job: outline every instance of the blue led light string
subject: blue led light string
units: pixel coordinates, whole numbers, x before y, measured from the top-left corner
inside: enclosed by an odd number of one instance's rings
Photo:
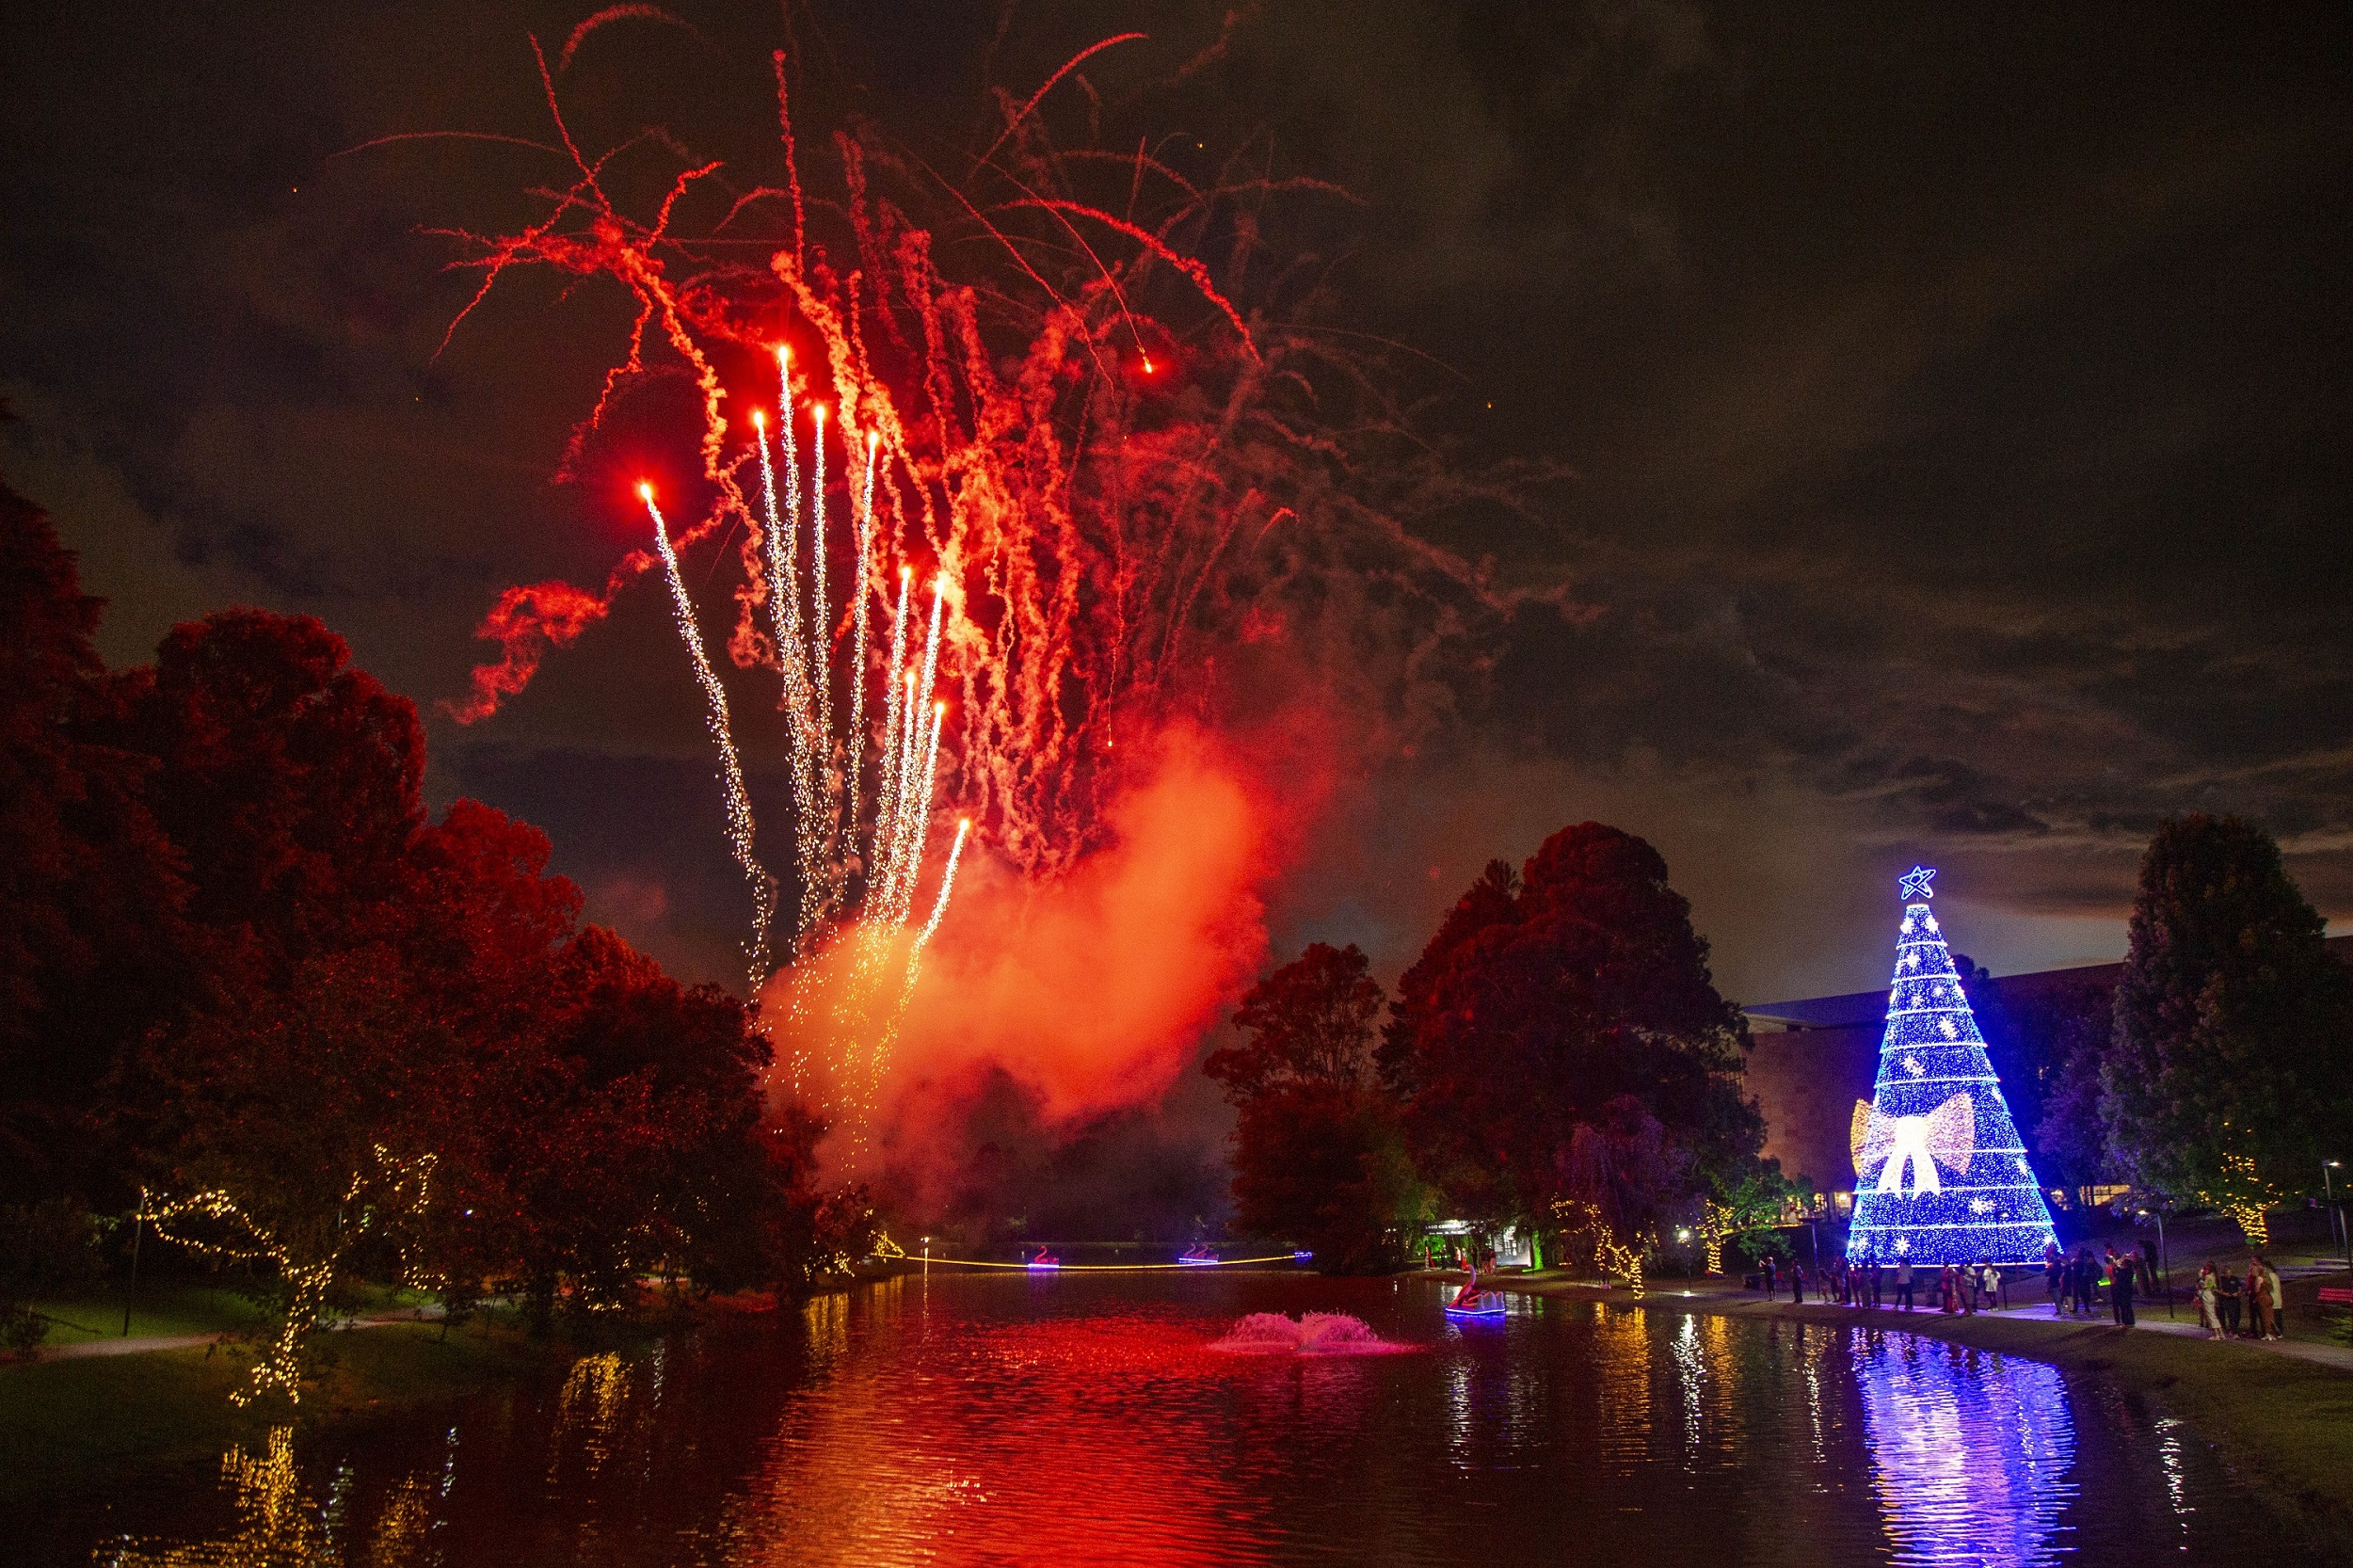
[[[1929,904],[1934,870],[1916,867],[1899,884],[1905,904],[1873,1099],[1856,1110],[1852,1129],[1858,1190],[1848,1246],[1849,1259],[1910,1260],[1916,1264],[2037,1262],[2055,1237],[2050,1214],[2008,1108],[1942,933]]]

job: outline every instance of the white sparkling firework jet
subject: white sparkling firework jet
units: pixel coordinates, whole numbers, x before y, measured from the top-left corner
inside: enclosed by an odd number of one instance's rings
[[[927,920],[909,925],[934,810],[947,704],[935,698],[948,581],[936,577],[929,625],[920,656],[911,658],[907,627],[912,567],[898,564],[899,597],[891,626],[884,708],[877,734],[867,734],[871,592],[880,573],[872,504],[880,452],[872,435],[844,467],[856,549],[846,606],[832,605],[827,586],[824,404],[809,403],[810,440],[804,472],[789,353],[779,349],[780,413],[773,437],[763,414],[752,415],[760,463],[763,570],[779,676],[793,804],[793,847],[801,892],[786,961],[796,966],[843,942],[847,979],[822,1008],[798,985],[787,984],[785,1016],[774,1022],[784,1075],[794,1093],[814,1091],[813,1068],[825,1064],[836,1112],[846,1112],[854,1160],[927,945],[943,919],[971,823],[960,822]],[[768,978],[776,889],[754,855],[754,827],[723,690],[708,661],[677,559],[648,488],[641,487],[674,596],[680,631],[710,704],[710,726],[721,750],[731,843],[754,888],[756,933],[751,954],[755,994]],[[830,662],[840,608],[848,610],[850,650],[844,682],[847,728],[836,734]],[[871,746],[877,775],[870,823],[862,812],[861,776]],[[850,909],[854,881],[861,895]]]
[[[755,994],[771,968],[769,946],[774,911],[774,885],[755,854],[755,826],[732,730],[725,690],[709,662],[677,556],[650,486],[641,484],[638,490],[653,524],[655,537],[672,592],[677,621],[708,702],[707,724],[720,752],[728,836],[734,855],[751,885],[754,900],[754,935],[748,950],[750,978]]]

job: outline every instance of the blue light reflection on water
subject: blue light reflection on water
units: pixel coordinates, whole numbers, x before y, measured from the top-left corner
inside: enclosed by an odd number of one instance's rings
[[[2077,1440],[2068,1387],[2057,1367],[1971,1351],[1913,1336],[1856,1335],[1851,1360],[1863,1405],[1866,1441],[1897,1563],[1974,1563],[2004,1568],[2057,1562],[2062,1554],[2061,1518],[2076,1489],[2073,1478]]]

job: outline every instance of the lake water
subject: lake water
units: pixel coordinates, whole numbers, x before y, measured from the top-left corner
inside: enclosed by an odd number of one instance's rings
[[[27,1538],[58,1561],[405,1566],[712,1564],[1451,1562],[1481,1559],[1641,1564],[2135,1562],[2189,1552],[2208,1561],[2308,1561],[2198,1435],[2098,1379],[1904,1335],[1688,1314],[1670,1294],[1640,1309],[1519,1297],[1500,1323],[1449,1326],[1435,1284],[1255,1273],[952,1275],[938,1272],[811,1303],[805,1311],[685,1333],[633,1356],[585,1356],[559,1381],[280,1439],[198,1475],[160,1477],[105,1496],[68,1499]],[[1364,1356],[1238,1355],[1209,1348],[1245,1313],[1352,1313],[1406,1351]]]

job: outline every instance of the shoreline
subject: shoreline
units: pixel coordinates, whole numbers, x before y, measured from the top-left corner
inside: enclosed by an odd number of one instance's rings
[[[49,1359],[0,1368],[0,1504],[32,1500],[50,1488],[106,1485],[114,1477],[157,1466],[212,1464],[227,1443],[256,1444],[272,1425],[344,1421],[379,1410],[557,1375],[568,1357],[685,1326],[677,1320],[534,1341],[517,1326],[485,1321],[445,1334],[439,1322],[376,1320],[367,1335],[340,1330],[321,1335],[322,1378],[299,1405],[232,1409],[226,1394],[243,1380],[243,1358],[203,1347]],[[1555,1273],[1492,1277],[1481,1285],[1500,1291],[1609,1305],[1898,1333],[2106,1377],[2187,1422],[2260,1498],[2326,1545],[2353,1549],[2353,1370],[2251,1343],[2212,1344],[2192,1334],[2030,1315],[2034,1308],[1965,1316],[1803,1304],[1680,1279],[1637,1297],[1621,1286]],[[765,1314],[774,1301],[721,1298],[700,1304],[699,1320]],[[869,1277],[830,1282],[829,1295],[904,1271],[876,1271]],[[1401,1277],[1459,1281],[1459,1272],[1417,1270]]]
[[[2353,1550],[2353,1369],[2336,1362],[2251,1342],[2209,1342],[2201,1336],[2142,1326],[2126,1331],[2106,1321],[2021,1316],[2028,1308],[1970,1315],[1804,1304],[1730,1289],[1650,1288],[1640,1298],[1625,1288],[1562,1275],[1548,1278],[1508,1275],[1481,1279],[1482,1288],[1563,1300],[1914,1335],[1973,1350],[2019,1357],[2108,1378],[2153,1400],[2187,1423],[2265,1500],[2306,1527],[2319,1542]],[[1409,1277],[1459,1281],[1460,1271],[1423,1271]]]

